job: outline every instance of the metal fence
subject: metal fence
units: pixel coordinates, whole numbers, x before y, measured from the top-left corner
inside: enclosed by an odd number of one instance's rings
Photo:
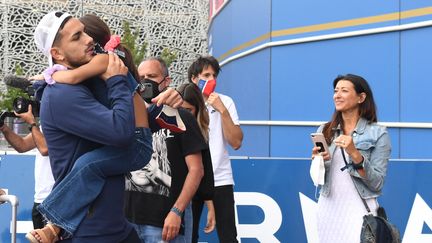
[[[206,0],[112,0],[50,1],[44,0],[40,1],[30,0],[0,0],[0,79],[9,74],[13,74],[16,66],[21,66],[26,76],[30,76],[40,73],[46,66],[46,60],[36,48],[33,39],[33,34],[35,27],[41,18],[47,13],[55,10],[66,11],[77,17],[90,13],[96,14],[105,20],[115,34],[122,35],[123,31],[122,26],[124,21],[128,21],[133,32],[139,32],[139,44],[148,43],[147,56],[158,56],[165,47],[177,53],[177,59],[170,65],[170,71],[174,81],[174,86],[186,81],[187,66],[199,55],[207,52],[208,4]],[[4,88],[4,83],[0,82],[0,90]]]
[[[90,13],[98,15],[107,23],[115,34],[123,35],[123,21],[129,22],[133,33],[138,32],[139,39],[137,44],[141,46],[144,42],[148,43],[146,56],[159,56],[165,47],[177,53],[177,59],[170,65],[170,74],[174,81],[173,87],[186,81],[188,65],[200,54],[207,53],[208,1],[204,0],[85,0],[78,1],[44,0],[39,1],[31,0],[0,0],[0,81],[5,75],[14,74],[17,66],[21,67],[27,77],[40,73],[48,66],[45,58],[37,49],[34,43],[33,34],[35,27],[43,16],[50,11],[66,11],[77,17]],[[20,135],[28,134],[27,126],[16,119],[8,120],[10,128]],[[0,149],[8,149],[9,145],[0,132]],[[0,92],[5,92],[6,88],[4,82],[0,82]]]

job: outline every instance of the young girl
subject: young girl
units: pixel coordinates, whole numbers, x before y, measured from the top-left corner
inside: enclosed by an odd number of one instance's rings
[[[209,233],[213,231],[216,224],[214,207],[212,199],[214,186],[214,176],[209,149],[203,152],[203,162],[205,174],[195,196],[192,201],[193,226],[192,233],[192,242],[198,242],[198,234],[199,224],[204,201],[208,207],[207,222],[204,232]],[[182,107],[190,111],[195,117],[205,140],[208,144],[209,134],[209,116],[200,89],[193,83],[187,83],[178,87],[177,90],[182,96],[184,101],[183,102]],[[186,232],[185,235],[189,235]]]
[[[152,139],[149,127],[146,106],[143,100],[138,92],[133,91],[137,84],[136,79],[129,72],[128,79],[131,87],[132,97],[134,105],[135,121],[136,128],[135,133],[135,142],[126,148],[121,148],[109,146],[105,146],[87,153],[80,157],[75,163],[70,173],[55,187],[51,193],[37,209],[51,222],[42,229],[36,229],[25,236],[32,242],[54,242],[59,239],[58,235],[61,229],[63,229],[62,237],[66,238],[73,235],[81,222],[89,211],[91,204],[101,191],[105,183],[105,178],[109,176],[118,175],[137,170],[143,167],[149,162],[152,152]],[[108,64],[108,55],[104,54],[100,54],[95,56],[89,63],[73,70],[53,72],[53,70],[48,71],[53,73],[52,80],[48,77],[48,82],[55,82],[71,84],[77,84],[91,77],[98,76],[106,71]],[[125,62],[132,74],[136,74],[136,69],[133,63],[131,54],[128,50],[120,45],[118,39],[113,39],[111,43],[111,48],[116,48],[121,50],[125,55]],[[86,190],[91,190],[92,193],[79,193]],[[64,198],[69,194],[72,198]],[[63,206],[65,201],[67,202],[67,207]]]

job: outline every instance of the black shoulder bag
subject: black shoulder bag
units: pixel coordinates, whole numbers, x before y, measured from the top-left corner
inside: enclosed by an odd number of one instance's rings
[[[371,212],[369,207],[366,202],[359,193],[359,195],[368,213],[363,216],[363,221],[360,238],[360,243],[401,243],[399,231],[396,226],[390,223],[385,212],[384,208],[380,206],[377,210],[377,216],[374,216]],[[341,147],[341,152],[346,166],[341,169],[342,171],[349,167],[354,165],[348,164],[345,155],[344,151]]]

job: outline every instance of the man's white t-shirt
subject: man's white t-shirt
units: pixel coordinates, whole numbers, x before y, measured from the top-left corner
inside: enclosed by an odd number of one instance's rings
[[[48,156],[42,156],[40,152],[37,150],[35,160],[35,168],[34,172],[35,180],[35,186],[34,203],[41,203],[48,196],[51,191],[54,184],[54,180],[51,169],[50,161]]]
[[[231,163],[227,149],[228,143],[223,134],[222,123],[222,118],[220,113],[214,109],[211,105],[207,105],[210,120],[209,127],[209,144],[213,168],[214,174],[214,178],[215,186],[234,185],[233,175],[232,170]],[[221,100],[229,112],[232,120],[235,125],[239,125],[239,120],[235,105],[232,99],[228,96],[218,93]]]

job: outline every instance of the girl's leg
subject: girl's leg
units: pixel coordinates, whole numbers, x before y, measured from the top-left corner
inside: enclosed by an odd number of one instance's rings
[[[136,131],[134,144],[127,148],[119,148],[106,146],[87,153],[81,156],[75,163],[70,173],[54,188],[50,194],[38,208],[38,209],[51,223],[65,230],[65,236],[73,235],[79,225],[86,215],[90,205],[100,193],[105,183],[105,178],[109,176],[117,175],[140,169],[146,165],[149,161],[152,153],[152,137],[150,129],[148,127],[148,119],[147,110],[144,102],[138,94],[134,93],[133,96]],[[68,202],[67,204],[62,202]]]
[[[107,146],[94,150],[83,155],[76,161],[72,170],[52,191],[46,199],[39,205],[38,210],[53,224],[65,230],[64,236],[69,236],[73,235],[79,225],[86,215],[90,205],[100,193],[105,183],[105,177],[122,174],[142,168],[149,162],[152,152],[152,141],[150,129],[146,128],[137,128],[135,134],[135,142],[128,148],[120,148]]]

